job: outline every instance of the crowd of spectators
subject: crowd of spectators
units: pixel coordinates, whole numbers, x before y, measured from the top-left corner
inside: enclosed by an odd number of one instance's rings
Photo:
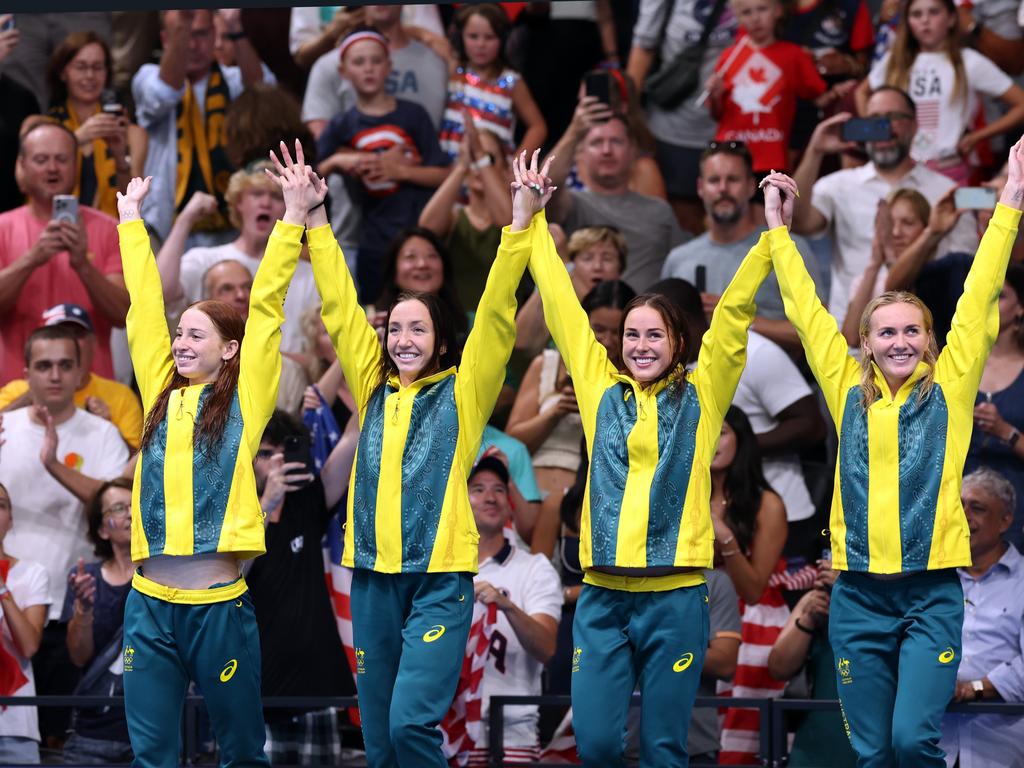
[[[329,216],[371,320],[378,325],[401,290],[437,294],[464,341],[509,213],[510,157],[538,146],[554,155],[548,224],[597,337],[618,360],[622,309],[637,292],[661,292],[682,312],[692,353],[741,260],[765,230],[757,183],[769,170],[789,170],[801,189],[793,217],[794,238],[823,300],[854,351],[860,346],[859,313],[882,290],[911,289],[927,301],[941,348],[971,260],[1004,179],[1000,160],[1024,126],[1024,2],[1001,0],[590,0],[578,2],[0,14],[0,547],[0,695],[119,693],[122,613],[132,574],[130,492],[144,422],[123,329],[130,308],[118,248],[115,193],[134,175],[154,177],[142,214],[153,241],[170,326],[192,301],[219,298],[246,317],[252,280],[284,204],[265,158],[279,141],[301,140],[329,186]],[[708,573],[712,620],[701,694],[836,697],[836,676],[827,630],[832,571],[826,531],[837,441],[772,274],[759,291],[745,368],[711,468],[716,567]],[[573,384],[545,328],[542,303],[528,275],[519,286],[516,349],[468,485],[481,545],[475,599],[497,613],[483,676],[484,705],[491,694],[569,693],[571,624],[580,589],[579,531],[587,455]],[[323,539],[338,528],[358,433],[354,405],[323,326],[308,255],[303,255],[285,300],[278,410],[266,430],[254,468],[267,525],[267,554],[244,566],[259,618],[265,696],[352,696],[359,659],[347,650],[325,577]],[[1024,238],[1018,238],[999,302],[1000,332],[982,377],[962,495],[975,565],[960,571],[967,607],[956,699],[1024,702],[1024,439]],[[130,760],[126,725],[116,710],[9,707],[0,712],[0,762]],[[359,755],[355,713],[327,708],[266,710],[268,754],[275,764],[333,764]],[[1024,717],[949,715],[943,729],[949,765],[1024,765]],[[689,736],[693,765],[756,762],[757,726],[749,710],[696,710]],[[794,722],[790,766],[854,765],[838,713],[821,711]],[[514,706],[506,710],[506,760],[536,761],[563,713]],[[486,728],[469,763],[485,764]],[[636,723],[630,723],[626,754],[635,763]]]

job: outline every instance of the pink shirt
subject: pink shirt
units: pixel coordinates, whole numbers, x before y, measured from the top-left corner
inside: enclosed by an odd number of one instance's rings
[[[24,375],[24,344],[29,334],[42,324],[41,315],[47,309],[59,303],[76,303],[89,312],[97,337],[97,346],[92,370],[102,376],[113,377],[110,343],[111,322],[95,308],[85,287],[69,263],[69,255],[66,251],[54,255],[48,263],[36,269],[22,287],[14,307],[0,316],[0,385]],[[89,259],[103,275],[122,273],[115,219],[86,205],[78,209],[87,229]],[[7,267],[27,252],[38,240],[48,222],[37,220],[26,205],[0,215],[0,270]]]

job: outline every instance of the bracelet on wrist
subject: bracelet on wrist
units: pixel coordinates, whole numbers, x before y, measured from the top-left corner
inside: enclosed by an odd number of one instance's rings
[[[723,558],[730,557],[741,553],[738,547],[728,551],[721,551],[720,553]]]
[[[325,207],[325,200],[322,200],[316,205],[308,209],[307,214],[311,213],[318,209],[318,208]]]
[[[729,538],[723,541],[719,542],[719,547],[723,547],[727,546],[736,540],[734,536],[730,536]]]
[[[799,617],[793,621],[797,629],[807,634],[812,635],[816,632],[814,629],[803,626],[800,622]]]

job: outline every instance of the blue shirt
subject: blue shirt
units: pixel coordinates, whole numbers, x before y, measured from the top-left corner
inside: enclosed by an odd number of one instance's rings
[[[965,612],[962,640],[963,651],[957,681],[972,681],[987,677],[1005,701],[1024,702],[1024,559],[1011,543],[1001,559],[978,579],[964,569],[957,569],[965,596]],[[945,716],[942,727],[943,735],[941,745],[947,754],[947,764],[952,765],[959,754],[961,768],[993,768],[1024,764],[1024,718],[989,715],[974,716],[958,714]]]
[[[504,453],[509,462],[509,473],[511,481],[516,485],[520,493],[527,502],[539,502],[543,499],[536,481],[529,452],[525,445],[519,440],[488,424],[484,430],[480,448],[477,459],[482,455],[484,451],[492,446],[496,447]]]

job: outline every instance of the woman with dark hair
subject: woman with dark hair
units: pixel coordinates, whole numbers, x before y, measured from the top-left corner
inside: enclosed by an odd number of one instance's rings
[[[771,647],[785,622],[786,605],[780,586],[769,583],[773,572],[785,571],[785,561],[781,556],[787,537],[786,511],[781,498],[770,488],[763,471],[760,449],[748,418],[740,408],[731,405],[726,413],[717,449],[711,463],[711,512],[715,535],[715,565],[728,573],[740,599],[741,637],[736,671],[731,684],[719,683],[719,692],[729,690],[736,697],[781,695],[785,684],[770,677],[764,661],[764,649]],[[722,723],[721,750],[717,760],[723,764],[746,764],[757,759],[757,750],[750,748],[750,735],[758,730],[758,711],[731,707],[726,710]]]
[[[134,567],[131,556],[131,509],[132,483],[130,479],[118,478],[103,483],[88,505],[86,511],[87,535],[101,561],[86,564],[82,559],[69,575],[69,589],[66,594],[62,618],[67,624],[67,646],[71,662],[83,670],[83,678],[75,694],[110,695],[109,688],[103,684],[108,668],[121,656],[125,604],[130,591]],[[71,764],[127,762],[133,758],[124,710],[119,708],[75,708],[72,731],[63,748],[64,762]]]
[[[285,203],[284,218],[276,224],[252,286],[248,319],[244,324],[235,307],[219,301],[198,301],[183,312],[172,339],[168,334],[159,276],[140,209],[152,179],[134,179],[118,198],[122,260],[131,301],[127,327],[133,365],[147,416],[132,497],[132,560],[138,564],[125,610],[124,683],[128,726],[137,766],[170,766],[178,761],[182,704],[190,679],[202,688],[224,765],[269,765],[263,749],[265,736],[260,695],[260,651],[253,607],[239,564],[265,552],[264,518],[257,495],[253,465],[264,427],[273,412],[281,369],[280,342],[284,298],[301,250],[303,223],[310,208],[322,208],[327,189],[305,164],[299,143],[295,165],[282,142],[286,168],[273,155]]]
[[[1004,536],[1020,549],[1024,547],[1024,532],[1021,525],[1024,520],[1024,441],[1020,436],[1024,428],[1024,264],[1009,264],[1003,287],[999,295],[999,331],[981,377],[974,413],[974,429],[964,468],[965,475],[983,466],[999,472],[1011,482],[1017,494],[1017,506],[1014,512],[1014,522]]]
[[[478,539],[466,485],[486,424],[501,389],[514,338],[515,291],[528,260],[534,230],[545,225],[540,212],[554,190],[537,182],[537,151],[527,181],[526,154],[514,163],[512,223],[505,231],[460,360],[452,315],[434,292],[400,292],[389,306],[381,340],[366,318],[343,255],[321,207],[312,209],[307,219],[307,234],[314,273],[323,301],[322,315],[359,412],[360,436],[348,506],[343,565],[354,568],[351,602],[363,736],[370,765],[446,767],[437,726],[448,710],[462,665],[473,609],[473,576],[478,566]]]
[[[905,292],[886,292],[872,300],[861,315],[859,360],[851,355],[833,317],[823,307],[801,257],[777,214],[780,189],[786,194],[783,209],[791,208],[797,185],[778,173],[766,177],[766,213],[772,209],[767,236],[787,315],[800,336],[811,369],[820,386],[840,439],[830,522],[832,567],[841,572],[831,594],[829,632],[835,654],[839,694],[852,744],[861,765],[907,765],[940,768],[946,764],[940,744],[942,714],[955,689],[964,613],[963,591],[955,568],[971,565],[970,532],[959,493],[980,379],[999,329],[999,300],[1024,201],[1024,138],[1009,151],[1007,181],[965,281],[943,352],[938,355],[930,312],[918,296]]]
[[[141,175],[147,155],[148,139],[146,131],[129,120],[124,108],[109,88],[112,75],[112,61],[108,44],[92,31],[76,31],[66,37],[51,55],[47,75],[51,99],[50,115],[74,132],[79,144],[78,175],[74,192],[81,202],[113,216],[117,215],[116,191],[124,188],[132,177]]]
[[[376,322],[383,322],[386,313],[402,293],[419,293],[435,295],[445,308],[445,313],[454,325],[458,334],[465,335],[469,325],[466,312],[459,300],[455,287],[453,267],[446,248],[439,238],[429,229],[417,225],[405,228],[394,238],[386,258],[382,283],[384,287],[375,305],[377,312]]]
[[[530,269],[542,297],[546,323],[570,374],[589,450],[590,468],[580,527],[580,562],[586,574],[576,610],[572,672],[574,723],[580,757],[587,765],[617,765],[622,761],[624,728],[631,694],[638,681],[643,692],[641,723],[641,766],[686,765],[687,730],[708,643],[708,595],[703,572],[713,561],[713,531],[709,505],[711,483],[709,465],[745,360],[749,326],[755,313],[754,294],[771,268],[765,237],[749,252],[719,302],[700,347],[695,370],[687,373],[683,363],[695,342],[675,305],[659,294],[638,295],[623,308],[621,364],[617,366],[589,326],[570,278],[545,227],[533,231]]]
[[[559,511],[563,493],[572,482],[583,455],[581,448],[583,430],[571,379],[557,350],[545,349],[532,361],[523,378],[506,425],[506,433],[524,443],[531,454],[538,486],[544,494],[540,513],[530,543],[531,551],[552,557],[559,530]],[[586,313],[592,330],[605,348],[614,364],[621,364],[621,340],[619,333],[624,307],[637,295],[627,284],[617,280],[608,280],[597,284],[584,298],[581,305]]]

